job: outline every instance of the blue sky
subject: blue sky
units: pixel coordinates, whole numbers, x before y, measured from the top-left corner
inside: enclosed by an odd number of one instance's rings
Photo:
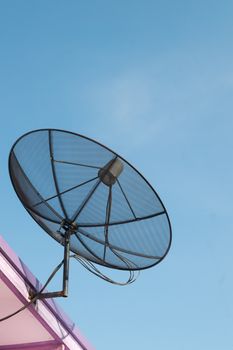
[[[19,202],[12,188],[8,174],[7,163],[10,147],[19,136],[32,129],[51,127],[65,129],[91,137],[112,148],[139,169],[159,193],[169,213],[173,229],[173,243],[169,254],[161,264],[142,273],[135,284],[122,288],[109,285],[86,272],[74,261],[71,266],[70,298],[58,301],[95,347],[102,350],[130,349],[189,350],[229,350],[233,348],[233,306],[232,302],[233,282],[232,266],[233,260],[232,187],[233,169],[232,161],[233,103],[233,1],[136,1],[117,1],[1,0],[0,5],[0,111],[1,124],[0,183],[2,209],[1,234],[41,281],[45,281],[62,256],[62,249],[33,222]],[[50,288],[57,288],[60,282],[59,275]]]

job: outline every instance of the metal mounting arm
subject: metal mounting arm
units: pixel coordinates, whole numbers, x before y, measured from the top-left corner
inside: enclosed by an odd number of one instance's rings
[[[33,298],[38,299],[42,299],[60,297],[67,297],[68,295],[68,290],[69,274],[69,270],[70,250],[70,237],[74,232],[74,228],[71,227],[66,230],[64,236],[64,249],[63,270],[63,288],[61,291],[40,293],[35,292],[31,290],[29,292],[29,297],[32,301]]]

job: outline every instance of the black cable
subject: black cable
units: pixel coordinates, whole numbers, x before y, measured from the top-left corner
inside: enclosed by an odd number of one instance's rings
[[[127,281],[125,282],[119,282],[112,279],[104,274],[92,263],[84,258],[81,257],[77,255],[71,255],[70,257],[74,258],[83,266],[90,272],[97,276],[98,277],[106,281],[115,285],[124,286],[132,283],[137,279],[139,275],[139,271],[135,271],[138,273],[136,274],[134,270],[129,270],[129,277]]]
[[[125,282],[118,282],[105,275],[92,263],[84,258],[81,257],[77,255],[70,255],[70,257],[74,258],[91,273],[104,280],[115,285],[124,286],[132,283],[137,279],[139,275],[139,271],[137,271],[137,276],[134,271],[130,269],[131,265],[129,264],[133,264],[130,260],[121,256],[112,248],[111,247],[112,252],[128,266],[129,270],[129,277],[127,281]],[[64,258],[56,267],[52,272],[44,285],[39,292],[35,294],[29,302],[19,309],[12,313],[0,319],[0,323],[1,322],[5,321],[18,314],[26,309],[32,304],[36,302],[36,301],[43,292],[52,279],[62,266],[64,262]]]
[[[0,319],[0,322],[2,322],[14,316],[23,311],[27,308],[38,299],[39,295],[43,292],[54,276],[59,270],[63,264],[64,262],[64,260],[62,260],[53,271],[44,285],[40,291],[34,295],[32,299],[25,305],[19,309],[12,313]]]

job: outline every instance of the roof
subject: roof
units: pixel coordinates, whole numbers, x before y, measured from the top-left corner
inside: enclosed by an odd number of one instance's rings
[[[0,323],[0,350],[15,350],[19,349],[42,350],[50,350],[54,349],[61,350],[95,350],[81,334],[74,324],[57,305],[53,299],[44,299],[42,300],[37,300],[36,304],[32,304],[22,312]],[[41,285],[28,268],[0,236],[0,319],[7,315],[12,313],[28,303],[28,289],[33,287],[37,289]]]

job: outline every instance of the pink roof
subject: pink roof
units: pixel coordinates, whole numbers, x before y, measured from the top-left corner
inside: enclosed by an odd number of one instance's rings
[[[0,322],[0,350],[15,350],[19,349],[38,350],[95,350],[83,337],[73,323],[56,304],[53,299],[44,300],[38,300],[35,305],[33,304],[18,314],[7,320]],[[9,314],[17,310],[28,303],[28,288],[32,286],[39,288],[40,284],[27,267],[0,236],[0,319]]]

